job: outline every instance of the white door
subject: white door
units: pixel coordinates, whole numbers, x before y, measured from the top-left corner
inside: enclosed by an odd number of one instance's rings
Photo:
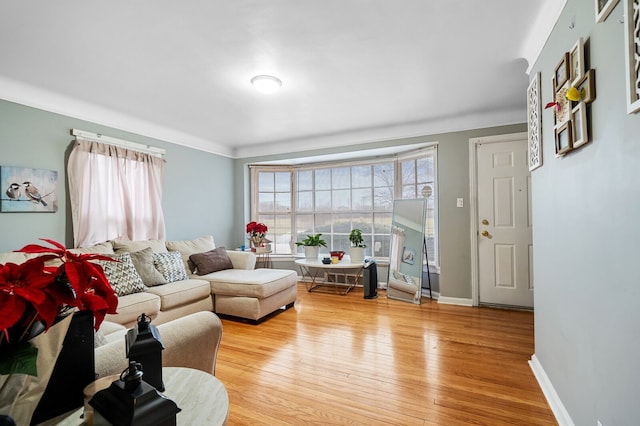
[[[480,143],[476,144],[477,174],[477,201],[478,235],[477,239],[478,267],[478,303],[506,305],[533,308],[532,251],[532,235],[530,201],[530,176],[527,163],[527,139],[516,139],[490,143]]]

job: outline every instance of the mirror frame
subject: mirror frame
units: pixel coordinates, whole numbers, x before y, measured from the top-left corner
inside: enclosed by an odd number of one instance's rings
[[[421,303],[424,263],[427,257],[425,251],[425,234],[427,199],[414,199],[394,200],[391,228],[391,239],[387,285],[387,298],[417,304]]]

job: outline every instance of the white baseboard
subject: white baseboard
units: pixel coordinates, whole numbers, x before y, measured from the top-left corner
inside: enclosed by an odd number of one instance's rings
[[[452,297],[440,296],[438,299],[438,303],[447,304],[459,305],[464,306],[473,306],[472,299],[464,298],[458,298]]]
[[[534,353],[529,362],[529,364],[548,403],[557,421],[560,426],[575,426],[573,421],[556,392],[552,384],[538,359]]]

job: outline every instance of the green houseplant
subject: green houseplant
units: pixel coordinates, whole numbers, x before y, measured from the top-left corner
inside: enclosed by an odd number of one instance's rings
[[[327,247],[326,241],[321,238],[322,233],[318,233],[314,235],[307,235],[307,237],[301,241],[296,243],[297,246],[303,246],[305,251],[305,258],[312,260],[317,260],[319,253],[319,247]]]
[[[349,240],[351,242],[350,255],[350,259],[352,263],[359,263],[364,261],[364,249],[366,246],[360,229],[355,228],[350,231]]]

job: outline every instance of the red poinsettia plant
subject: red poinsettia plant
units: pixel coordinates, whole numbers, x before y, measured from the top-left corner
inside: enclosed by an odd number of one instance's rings
[[[20,349],[33,334],[36,329],[47,331],[64,312],[70,312],[73,308],[92,311],[95,318],[95,328],[98,329],[107,313],[116,313],[118,301],[117,296],[107,279],[101,266],[91,261],[96,260],[115,261],[110,257],[97,254],[78,254],[70,252],[61,244],[52,240],[42,239],[55,248],[32,244],[24,247],[16,252],[40,255],[20,264],[8,263],[0,266],[0,305],[2,312],[0,316],[0,361],[6,354]],[[61,263],[56,266],[48,266],[53,263]]]
[[[262,242],[266,235],[268,228],[264,223],[260,223],[253,221],[246,224],[246,231],[249,235],[250,240],[252,241],[255,246],[259,246]]]

